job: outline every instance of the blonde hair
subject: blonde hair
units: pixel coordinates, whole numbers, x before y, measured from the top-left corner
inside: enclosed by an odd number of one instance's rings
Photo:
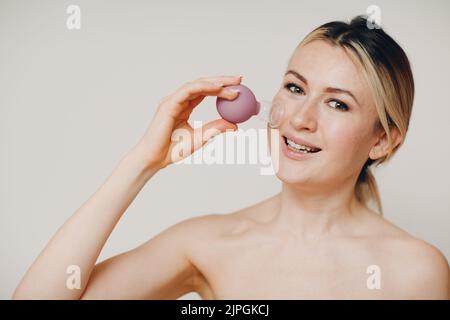
[[[390,158],[404,141],[408,127],[412,109],[414,94],[414,81],[409,61],[405,53],[397,43],[378,26],[370,22],[363,16],[357,16],[348,23],[337,21],[324,24],[317,28],[307,35],[298,46],[302,46],[315,40],[322,40],[345,49],[354,63],[362,68],[364,76],[372,90],[378,117],[373,130],[384,129],[388,142],[391,147],[389,153],[384,157],[374,160],[368,158],[362,167],[355,186],[355,195],[360,202],[368,206],[370,201],[374,202],[379,213],[383,214],[381,199],[375,178],[371,170],[372,165],[377,166]],[[391,131],[394,127],[398,130],[402,139],[398,145],[393,146]],[[370,23],[373,28],[368,28]]]

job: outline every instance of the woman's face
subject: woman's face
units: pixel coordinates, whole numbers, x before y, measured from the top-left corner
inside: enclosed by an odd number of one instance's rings
[[[284,106],[284,112],[279,129],[280,139],[278,176],[283,182],[315,185],[320,187],[341,185],[347,179],[358,176],[361,168],[368,158],[370,151],[378,139],[374,130],[374,124],[378,118],[370,88],[357,68],[342,48],[335,47],[323,41],[315,41],[296,49],[290,61],[280,89],[275,96],[273,101]],[[314,146],[321,150],[305,154],[291,150],[286,143],[286,136],[298,144]]]

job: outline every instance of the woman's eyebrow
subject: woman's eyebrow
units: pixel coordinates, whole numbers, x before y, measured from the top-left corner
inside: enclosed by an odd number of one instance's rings
[[[348,95],[352,97],[359,106],[359,102],[358,101],[351,91],[344,89],[339,88],[327,87],[326,89],[325,87],[325,92],[339,93],[343,93]],[[289,74],[293,75],[294,76],[307,85],[308,85],[307,79],[303,76],[297,72],[293,70],[288,70],[285,74],[285,76]]]
[[[291,74],[297,78],[302,81],[306,84],[308,84],[307,79],[301,75],[297,72],[293,70],[288,70],[285,74],[285,76],[289,74]]]

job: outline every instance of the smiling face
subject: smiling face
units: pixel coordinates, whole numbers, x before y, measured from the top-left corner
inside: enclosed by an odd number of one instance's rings
[[[320,40],[316,40],[296,49],[290,61],[280,89],[272,100],[284,106],[284,113],[279,130],[280,136],[279,167],[277,175],[283,182],[306,184],[322,187],[326,184],[332,186],[338,186],[353,176],[355,180],[379,137],[379,132],[374,129],[378,116],[370,87],[366,82],[362,73],[343,49]],[[300,145],[314,146],[321,151],[306,153],[293,150]],[[286,137],[290,138],[290,148],[286,142]]]

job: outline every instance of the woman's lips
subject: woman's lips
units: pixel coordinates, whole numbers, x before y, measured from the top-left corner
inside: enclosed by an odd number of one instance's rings
[[[318,150],[320,151],[313,152],[309,152],[305,153],[300,151],[295,151],[288,147],[286,137],[281,135],[280,136],[281,141],[280,141],[282,153],[287,157],[294,160],[304,160],[313,157],[319,153],[320,153],[321,149]]]
[[[288,133],[286,133],[282,136],[290,140],[299,145],[305,146],[313,149],[317,149],[322,150],[319,147],[305,140],[295,136]]]

